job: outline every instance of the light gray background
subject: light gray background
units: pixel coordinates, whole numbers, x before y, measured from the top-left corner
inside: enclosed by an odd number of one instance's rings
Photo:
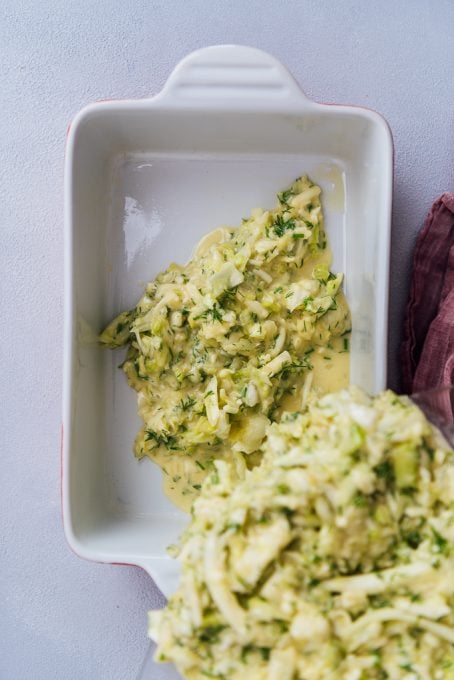
[[[395,178],[391,274],[389,384],[398,387],[398,346],[407,291],[412,244],[431,203],[442,191],[454,190],[453,145],[454,2],[450,0],[369,0],[297,0],[293,1],[221,0],[77,0],[2,0],[0,10],[0,220],[1,324],[3,358],[0,370],[0,439],[1,449],[0,680],[132,680],[136,675],[146,648],[145,611],[162,600],[148,577],[138,569],[87,563],[74,556],[65,543],[61,524],[59,451],[61,396],[63,245],[62,222],[62,177],[65,134],[70,119],[85,103],[102,98],[146,97],[158,92],[175,63],[190,51],[209,44],[232,42],[256,46],[271,52],[290,68],[309,97],[322,101],[370,106],[384,115],[392,128],[395,144]]]

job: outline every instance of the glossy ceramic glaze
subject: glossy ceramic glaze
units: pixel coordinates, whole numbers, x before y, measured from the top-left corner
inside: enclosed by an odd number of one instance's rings
[[[352,313],[351,381],[374,393],[385,386],[389,247],[392,176],[392,142],[388,126],[378,114],[361,108],[323,105],[308,100],[285,68],[272,56],[252,48],[226,45],[203,49],[188,56],[176,68],[161,93],[152,99],[96,103],[84,109],[75,119],[68,134],[65,187],[66,281],[64,423],[62,491],[65,532],[70,545],[79,556],[98,561],[135,563],[147,570],[166,595],[174,589],[178,567],[166,554],[166,547],[177,539],[188,517],[174,508],[162,492],[161,471],[148,460],[138,462],[132,455],[133,440],[139,425],[134,394],[117,368],[123,353],[106,351],[97,346],[96,335],[115,314],[135,304],[146,282],[172,261],[185,262],[202,235],[219,225],[235,225],[255,206],[274,206],[276,193],[304,172],[322,186],[327,231],[334,256],[334,268],[346,273],[345,289]]]

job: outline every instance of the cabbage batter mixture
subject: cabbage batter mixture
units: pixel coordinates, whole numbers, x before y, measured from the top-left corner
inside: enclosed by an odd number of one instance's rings
[[[217,460],[192,508],[192,520],[176,552],[183,568],[179,587],[164,610],[150,613],[150,635],[158,644],[156,660],[173,661],[186,680],[213,678],[228,680],[446,680],[454,678],[454,454],[416,406],[388,391],[372,399],[353,387],[348,391],[323,396],[300,412],[286,413],[279,424],[269,425],[261,465],[248,472],[239,456],[229,463]]]
[[[279,206],[273,210],[256,209],[237,229],[219,229],[204,238],[190,262],[183,266],[173,264],[147,286],[145,294],[134,309],[117,317],[101,335],[101,341],[111,347],[130,345],[123,367],[130,385],[137,391],[139,412],[144,424],[135,441],[135,455],[140,458],[148,456],[161,466],[165,474],[166,490],[179,506],[188,510],[215,459],[230,459],[233,453],[243,455],[249,467],[257,462],[266,427],[286,410],[296,410],[303,405],[312,388],[321,392],[338,389],[348,384],[348,365],[350,314],[341,288],[342,274],[332,274],[329,269],[331,258],[324,231],[319,188],[306,177],[302,177],[278,196]]]

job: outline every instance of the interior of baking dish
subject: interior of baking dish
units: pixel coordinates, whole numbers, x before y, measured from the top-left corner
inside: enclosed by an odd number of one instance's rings
[[[148,460],[138,462],[132,455],[133,440],[139,427],[135,396],[118,367],[124,353],[101,349],[96,336],[114,315],[135,305],[146,283],[172,261],[185,262],[202,234],[220,225],[238,225],[254,206],[273,207],[278,192],[303,173],[322,185],[326,227],[334,256],[334,269],[345,272],[345,288],[352,314],[351,381],[374,393],[385,386],[389,233],[392,171],[392,149],[388,127],[376,113],[352,107],[325,106],[308,101],[277,60],[259,51],[230,47],[198,52],[178,67],[161,95],[149,100],[93,104],[78,115],[69,134],[66,175],[66,283],[64,453],[63,497],[66,534],[74,550],[85,557],[107,561],[133,562],[147,568],[164,591],[171,587],[174,571],[164,552],[188,520],[162,495],[160,470]],[[243,83],[247,72],[250,83],[260,82],[252,97]]]

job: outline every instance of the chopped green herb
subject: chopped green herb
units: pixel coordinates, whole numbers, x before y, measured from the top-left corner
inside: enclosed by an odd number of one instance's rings
[[[269,648],[265,647],[260,647],[259,650],[260,653],[262,658],[264,661],[268,661],[270,657],[271,651]]]
[[[180,403],[182,411],[186,411],[190,409],[196,404],[196,400],[192,397],[188,397],[186,400],[182,399]]]
[[[438,552],[445,554],[449,554],[449,545],[447,540],[438,532],[432,527],[432,532],[433,534],[435,547]]]
[[[220,634],[227,626],[224,624],[215,625],[209,626],[203,629],[199,637],[202,642],[210,642],[212,643],[218,640]]]
[[[411,602],[421,602],[422,600],[422,595],[418,593],[414,592],[411,592],[409,595]]]
[[[381,463],[375,466],[374,470],[377,476],[382,479],[387,483],[385,484],[390,484],[394,482],[395,476],[394,472],[394,468],[391,462],[385,460]]]
[[[153,441],[156,443],[156,447],[163,446],[171,450],[178,450],[177,442],[177,438],[165,432],[158,433],[152,430],[147,429],[145,433],[145,441]]]
[[[201,314],[194,318],[195,321],[201,319],[212,322],[217,321],[222,321],[223,315],[223,310],[216,302],[213,307],[205,311]]]
[[[235,300],[237,292],[238,292],[238,286],[235,286],[224,291],[224,293],[219,297],[218,301],[221,306],[223,306],[226,304]]]
[[[285,220],[283,215],[278,215],[275,220],[272,226],[275,234],[279,237],[282,237],[286,232],[290,230],[294,230],[296,226],[295,220],[291,219]]]
[[[400,489],[401,493],[407,496],[413,496],[417,491],[417,489],[415,487],[411,486],[407,486]]]
[[[368,502],[367,496],[361,492],[357,492],[353,498],[352,502],[355,506],[360,508],[366,506]]]
[[[285,363],[279,371],[274,375],[276,376],[280,375],[283,379],[287,378],[289,373],[293,371],[302,370],[312,370],[313,366],[308,357],[305,356],[301,361],[297,361],[289,363]]]
[[[371,606],[373,609],[377,609],[384,608],[390,606],[390,601],[381,594],[377,594],[379,595],[374,595],[370,597],[370,602]]]
[[[288,202],[291,197],[295,195],[293,189],[289,189],[282,192],[278,193],[278,198],[279,202],[283,205],[288,205]]]
[[[416,549],[423,540],[421,535],[419,531],[415,530],[411,530],[403,533],[403,539],[407,544],[407,545],[413,549]]]

